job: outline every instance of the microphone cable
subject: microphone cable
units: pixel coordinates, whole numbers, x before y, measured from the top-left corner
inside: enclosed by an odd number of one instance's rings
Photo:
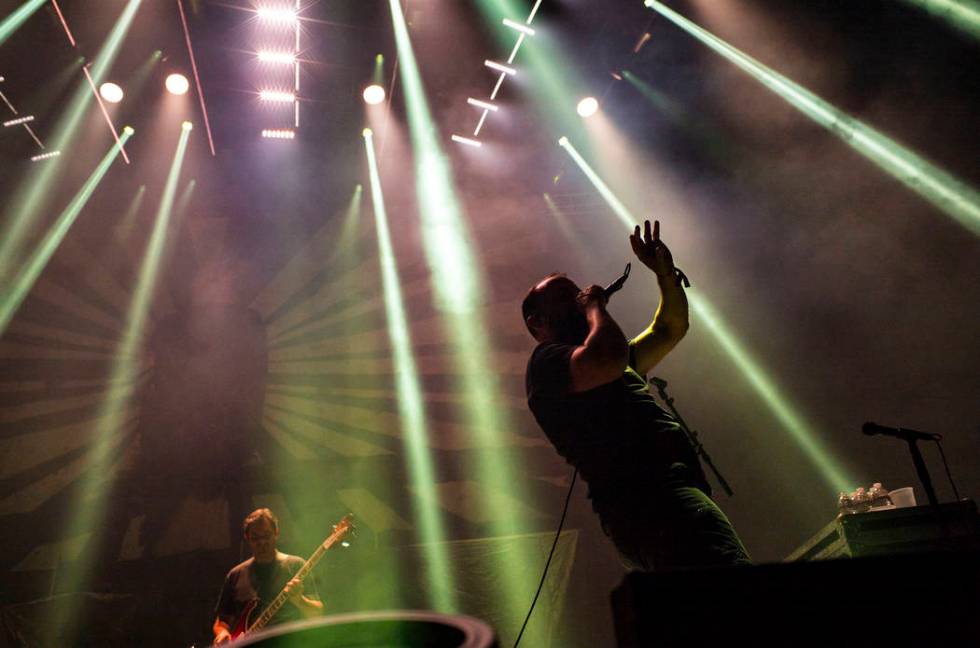
[[[569,507],[570,499],[576,482],[578,470],[574,469],[573,476],[566,497],[563,510],[561,516],[549,554],[536,592],[531,603],[529,610],[526,616],[513,646],[513,648],[517,648],[520,642],[536,604],[545,582],[548,571],[557,546],[561,531],[563,527]]]

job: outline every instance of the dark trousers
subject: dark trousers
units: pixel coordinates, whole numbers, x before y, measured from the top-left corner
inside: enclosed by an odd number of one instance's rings
[[[624,562],[629,568],[647,571],[741,565],[751,564],[751,559],[729,520],[717,505],[701,490],[682,478],[671,478],[650,492],[634,492],[629,496],[596,508],[606,534],[610,536]]]

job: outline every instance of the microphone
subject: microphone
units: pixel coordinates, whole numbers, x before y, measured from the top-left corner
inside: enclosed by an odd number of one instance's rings
[[[880,435],[890,436],[911,442],[919,440],[930,441],[936,441],[942,439],[941,435],[903,428],[896,428],[883,426],[873,422],[867,422],[862,425],[862,430],[864,434],[869,436]]]
[[[627,263],[623,274],[613,282],[604,288],[605,296],[607,300],[616,292],[621,289],[630,275],[631,267],[631,263]]]

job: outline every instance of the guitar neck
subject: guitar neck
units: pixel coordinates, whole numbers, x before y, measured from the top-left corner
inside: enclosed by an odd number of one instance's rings
[[[298,571],[292,576],[290,580],[294,579],[305,580],[308,575],[334,543],[348,531],[350,523],[342,523],[314,552]],[[266,608],[263,612],[248,628],[249,633],[260,630],[267,625],[287,600],[288,596],[284,588]]]

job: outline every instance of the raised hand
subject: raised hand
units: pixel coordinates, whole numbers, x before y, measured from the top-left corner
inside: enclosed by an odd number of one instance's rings
[[[644,231],[641,237],[640,226],[636,226],[633,233],[629,237],[631,246],[638,259],[645,265],[661,277],[673,275],[675,269],[671,253],[665,244],[660,239],[660,232],[659,221],[655,221],[651,232],[650,220],[646,220],[644,224]]]

